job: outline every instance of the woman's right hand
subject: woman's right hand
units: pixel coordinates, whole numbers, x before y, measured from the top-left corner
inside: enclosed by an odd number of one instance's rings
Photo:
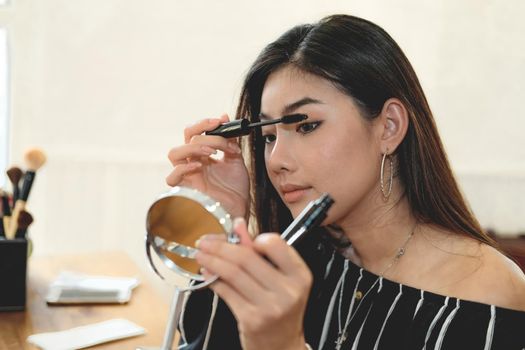
[[[202,120],[184,129],[185,143],[170,150],[168,157],[175,168],[166,178],[167,184],[171,186],[185,186],[194,188],[208,195],[221,203],[232,216],[247,218],[249,203],[249,180],[248,173],[241,154],[241,150],[236,139],[229,139],[218,136],[203,135],[205,131],[213,130],[221,124],[229,121],[228,115],[224,115],[219,118]],[[222,151],[224,155],[220,160],[209,157],[218,150]]]

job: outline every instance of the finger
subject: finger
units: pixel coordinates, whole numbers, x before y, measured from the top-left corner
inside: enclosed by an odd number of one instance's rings
[[[239,266],[218,256],[206,253],[201,250],[196,255],[196,260],[206,271],[208,273],[219,276],[220,279],[234,289],[248,301],[255,302],[257,298],[261,298],[265,292],[264,287],[259,284],[256,280]]]
[[[195,247],[198,247],[202,239],[203,240],[215,240],[224,241],[224,243],[227,239],[227,236],[224,234],[204,234],[198,239],[194,242]]]
[[[233,220],[233,230],[235,234],[237,234],[240,240],[240,245],[247,246],[245,247],[250,247],[252,243],[252,239],[250,234],[249,234],[245,219],[241,217],[238,217]],[[202,240],[216,240],[225,242],[228,241],[227,235],[223,234],[204,234],[195,242],[195,246],[198,246]]]
[[[225,138],[221,136],[203,135],[194,135],[190,140],[190,144],[196,144],[205,145],[214,149],[222,150],[225,154],[236,155],[241,154],[241,149],[236,141]]]
[[[168,154],[168,158],[174,167],[179,164],[187,163],[187,158],[206,157],[216,153],[216,151],[214,148],[204,145],[192,144],[194,145],[186,145],[172,148]]]
[[[192,173],[196,171],[202,167],[202,163],[198,162],[190,162],[192,163],[181,164],[177,165],[174,169],[166,178],[166,183],[170,186],[175,186],[183,180],[184,176]]]
[[[209,287],[212,290],[222,299],[223,299],[237,318],[242,311],[245,310],[251,306],[250,302],[245,299],[243,295],[223,281],[219,279],[212,283]],[[215,276],[205,269],[202,273],[206,280]]]
[[[229,118],[227,114],[223,114],[220,118],[212,118],[201,120],[189,126],[184,129],[184,133],[185,143],[189,143],[192,137],[214,129],[218,127],[221,123],[225,123],[229,121]]]
[[[256,251],[265,256],[272,262],[287,276],[295,276],[299,271],[308,270],[305,263],[295,249],[286,244],[286,242],[277,234],[264,233],[257,236],[253,242],[253,246]]]
[[[240,240],[240,244],[244,246],[251,247],[253,243],[252,242],[252,238],[248,230],[247,224],[244,218],[240,217],[238,217],[234,219],[233,224],[233,231],[239,236]]]
[[[269,290],[273,288],[276,283],[281,282],[284,278],[281,274],[271,263],[266,260],[250,246],[231,244],[220,240],[200,239],[196,247],[201,251],[208,254],[213,255],[234,265],[245,271],[249,275],[253,277],[260,285]]]
[[[238,141],[235,139],[228,139],[227,152],[225,152],[225,157],[235,157],[242,153],[242,150],[240,146]]]

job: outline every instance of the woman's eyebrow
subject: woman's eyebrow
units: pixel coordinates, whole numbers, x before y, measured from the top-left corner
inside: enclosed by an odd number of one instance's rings
[[[312,104],[322,104],[324,103],[320,100],[309,97],[304,97],[299,100],[290,104],[286,105],[283,109],[280,117],[291,114],[292,113],[299,108],[305,105]],[[260,113],[259,116],[261,120],[268,120],[275,119],[271,117],[264,114],[265,113]]]

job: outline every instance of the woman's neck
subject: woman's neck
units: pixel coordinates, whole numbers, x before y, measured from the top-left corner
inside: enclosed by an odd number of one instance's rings
[[[344,234],[352,244],[350,250],[346,252],[347,257],[355,263],[376,274],[381,274],[387,266],[391,263],[398,252],[407,242],[408,237],[413,233],[416,225],[416,220],[412,214],[407,198],[398,193],[393,193],[388,201],[384,202],[382,197],[371,198],[372,205],[365,205],[353,211],[353,214],[346,217],[337,224]]]

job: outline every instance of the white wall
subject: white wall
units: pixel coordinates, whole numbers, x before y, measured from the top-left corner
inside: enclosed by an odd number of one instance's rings
[[[9,144],[8,140],[9,120],[8,116],[9,108],[8,104],[9,100],[8,94],[9,78],[8,46],[7,37],[7,29],[0,26],[0,169],[8,169],[8,152]],[[0,171],[0,186],[5,187],[8,181],[7,176],[4,171]]]
[[[523,110],[525,67],[525,23],[522,19],[525,4],[523,0],[491,1],[486,0],[436,1],[407,0],[399,1],[294,1],[54,0],[12,0],[7,7],[0,8],[0,25],[9,28],[11,45],[11,159],[19,164],[25,148],[36,144],[47,151],[50,161],[38,175],[28,205],[36,220],[31,232],[35,243],[35,254],[124,248],[139,262],[143,262],[142,239],[146,210],[156,195],[165,189],[164,179],[170,168],[166,155],[171,146],[181,143],[181,128],[197,119],[234,111],[243,75],[261,48],[294,24],[316,20],[327,14],[341,12],[363,16],[383,26],[399,43],[413,64],[427,93],[454,168],[474,209],[483,223],[511,233],[525,230],[525,151]]]

